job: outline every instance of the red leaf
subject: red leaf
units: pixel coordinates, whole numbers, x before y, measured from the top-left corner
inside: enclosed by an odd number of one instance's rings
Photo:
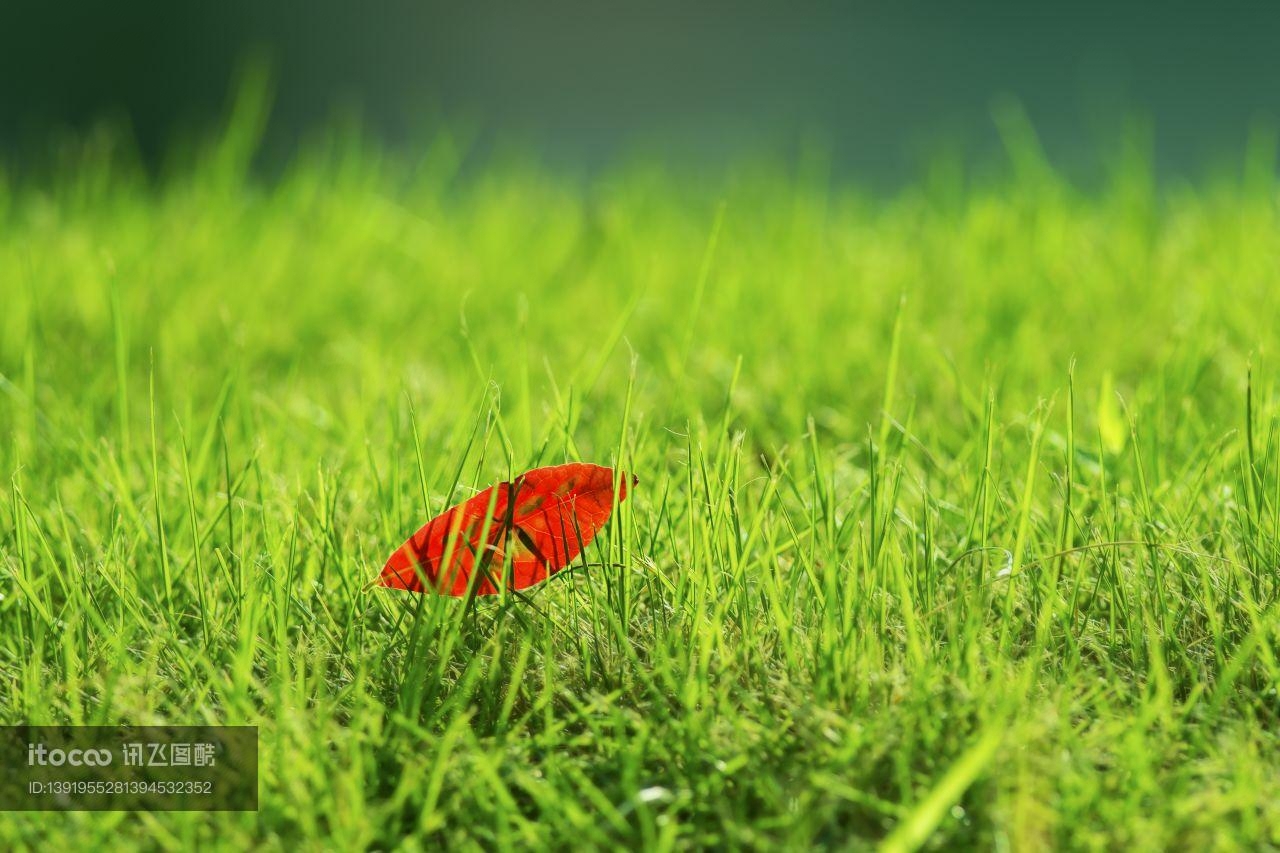
[[[496,594],[502,573],[507,570],[507,588],[520,590],[538,583],[570,564],[608,519],[613,508],[614,470],[582,462],[530,470],[509,483],[499,483],[429,521],[391,556],[380,574],[379,585],[422,593],[426,589],[454,596],[466,595],[473,571],[481,570],[472,587],[477,595]],[[637,478],[622,475],[618,484],[618,501],[623,499]]]

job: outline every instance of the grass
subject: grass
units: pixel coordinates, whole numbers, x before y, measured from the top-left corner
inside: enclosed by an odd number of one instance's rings
[[[1080,190],[1052,171],[1015,113],[1003,121],[1014,164],[1004,179],[976,181],[946,163],[890,198],[872,198],[826,180],[819,160],[738,163],[690,181],[638,163],[585,181],[557,176],[518,156],[475,157],[444,133],[417,158],[394,157],[355,135],[326,136],[270,181],[248,177],[256,114],[249,108],[218,141],[152,181],[97,137],[54,151],[47,174],[10,172],[0,184],[0,462],[0,723],[253,723],[261,727],[261,809],[255,813],[0,814],[0,844],[9,849],[93,849],[107,845],[249,849],[758,846],[1203,849],[1280,845],[1277,674],[1280,535],[1280,410],[1273,362],[1280,206],[1264,138],[1240,178],[1158,186],[1142,146],[1120,147],[1108,181]],[[591,565],[559,576],[532,596],[545,619],[515,600],[479,604],[365,588],[393,547],[440,508],[523,469],[580,458],[637,472],[641,484],[589,550]]]

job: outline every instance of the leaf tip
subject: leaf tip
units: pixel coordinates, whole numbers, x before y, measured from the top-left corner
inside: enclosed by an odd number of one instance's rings
[[[393,553],[382,569],[377,579],[371,582],[371,586],[377,586],[394,589],[411,590],[418,589],[412,582],[417,580],[416,566],[403,547]]]

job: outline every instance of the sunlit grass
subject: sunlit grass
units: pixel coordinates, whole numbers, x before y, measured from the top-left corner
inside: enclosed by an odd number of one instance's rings
[[[3,845],[83,850],[152,838],[163,847],[390,848],[410,835],[431,846],[805,845],[1175,847],[1280,844],[1276,677],[1280,484],[1273,344],[1280,250],[1277,184],[1255,164],[1239,182],[1157,188],[1141,149],[1121,154],[1109,184],[1083,192],[1054,176],[1014,113],[1002,119],[1015,164],[1005,181],[976,185],[947,170],[890,198],[869,198],[786,163],[735,166],[693,182],[639,166],[576,182],[521,161],[470,158],[462,142],[442,134],[416,158],[392,157],[352,138],[315,145],[272,181],[248,179],[253,109],[216,146],[154,181],[95,144],[69,150],[53,175],[10,174],[0,185],[0,463],[7,481],[0,517],[0,723],[255,723],[262,729],[259,813],[0,815]],[[366,588],[391,550],[441,507],[529,467],[579,459],[624,467],[642,480],[577,568],[520,601],[461,602]]]

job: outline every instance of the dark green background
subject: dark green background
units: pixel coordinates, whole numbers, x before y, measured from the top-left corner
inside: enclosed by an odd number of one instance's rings
[[[413,142],[442,117],[474,121],[484,140],[520,140],[556,163],[589,166],[637,149],[674,160],[715,162],[728,153],[794,148],[799,140],[821,140],[839,168],[877,182],[909,175],[925,157],[948,145],[978,159],[998,149],[989,109],[993,98],[1008,94],[1022,102],[1055,162],[1087,171],[1112,141],[1124,115],[1148,121],[1162,174],[1193,174],[1239,158],[1251,128],[1280,113],[1280,13],[1274,4],[873,4],[649,3],[452,4],[396,2],[226,2],[41,3],[9,0],[0,16],[0,140],[11,152],[37,150],[52,128],[85,128],[102,116],[126,119],[143,154],[154,164],[175,138],[211,126],[222,112],[237,64],[254,49],[270,60],[277,92],[266,150],[287,153],[301,134],[353,112],[378,136],[395,143]]]

